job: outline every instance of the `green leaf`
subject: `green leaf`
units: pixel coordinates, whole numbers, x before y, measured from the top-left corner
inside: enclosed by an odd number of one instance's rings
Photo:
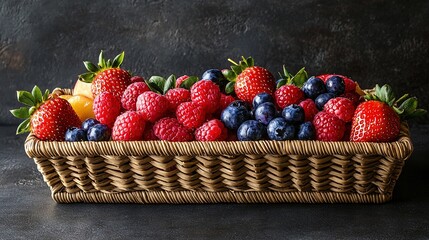
[[[410,118],[421,117],[425,115],[426,113],[427,115],[427,111],[424,109],[416,109],[414,112],[407,116],[408,120]]]
[[[44,94],[43,97],[43,101],[47,100],[49,97],[50,92],[49,89],[46,89]]]
[[[248,57],[247,59],[247,63],[248,67],[253,67],[254,65],[254,59],[252,57]]]
[[[30,117],[37,109],[35,106],[32,106],[32,107],[28,109],[28,113]]]
[[[404,101],[399,107],[400,110],[404,110],[403,111],[404,118],[405,117],[409,115],[415,111],[417,107],[418,103],[417,98],[413,97]]]
[[[163,90],[163,94],[164,94],[170,89],[175,87],[175,83],[176,79],[175,75],[170,75],[165,82]]]
[[[164,89],[164,84],[165,86],[166,79],[162,78],[164,77],[158,76],[153,76],[151,77],[150,77],[148,81],[155,84],[160,88],[158,89]]]
[[[232,66],[231,67],[232,71],[237,75],[239,75],[242,71],[242,70],[241,66],[237,65],[238,66],[234,65]]]
[[[36,105],[35,99],[31,93],[27,91],[17,91],[17,98],[19,102],[24,104],[28,106],[32,106]]]
[[[40,103],[44,100],[43,99],[42,93],[39,87],[38,86],[34,86],[32,90],[32,94],[34,98],[36,103]]]
[[[99,69],[98,67],[91,62],[89,61],[85,61],[83,62],[85,66],[85,67],[88,71],[92,73],[96,73]]]
[[[287,81],[284,79],[280,79],[282,80],[279,80],[276,86],[276,89],[280,88],[281,86],[286,85]]]
[[[21,107],[18,109],[14,109],[10,110],[11,114],[15,117],[18,118],[25,119],[30,117],[29,110],[29,108],[27,107]]]
[[[26,132],[30,132],[30,118],[27,118],[29,119],[24,120],[18,127],[16,131],[16,134],[21,134]]]
[[[227,80],[230,81],[234,82],[237,76],[234,72],[234,71],[228,69],[224,69],[223,71],[222,69],[222,73]]]
[[[112,66],[114,68],[120,67],[124,59],[124,50],[123,52],[116,56],[113,61]]]
[[[79,80],[83,82],[90,83],[92,82],[95,76],[95,74],[90,72],[86,73],[79,75]]]
[[[106,67],[106,62],[103,55],[103,51],[102,49],[99,56],[99,60],[98,63],[99,67],[104,68]]]
[[[308,78],[308,76],[307,72],[306,72],[304,67],[303,67],[292,77],[290,81],[295,85],[299,87],[302,87],[305,82]]]
[[[199,80],[199,78],[195,76],[189,76],[188,78],[181,83],[179,87],[184,88],[189,90],[192,86],[194,84]]]
[[[109,58],[106,63],[106,68],[108,68],[112,66],[111,60]]]
[[[227,94],[230,94],[234,92],[234,88],[235,82],[230,82],[226,85],[225,89],[225,93]]]

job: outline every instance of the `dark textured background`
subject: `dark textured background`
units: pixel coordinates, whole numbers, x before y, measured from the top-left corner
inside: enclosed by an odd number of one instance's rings
[[[304,65],[311,75],[328,72],[348,75],[360,83],[363,88],[373,87],[377,83],[389,83],[396,87],[398,93],[410,92],[421,100],[421,107],[429,109],[429,82],[429,4],[428,0],[402,1],[333,1],[313,0],[279,1],[72,1],[65,0],[53,1],[27,1],[1,0],[0,8],[0,93],[2,97],[0,124],[16,124],[20,122],[7,111],[18,106],[14,91],[23,89],[30,90],[35,83],[42,88],[72,87],[79,73],[84,71],[82,60],[96,60],[100,49],[106,50],[106,55],[112,57],[122,50],[126,52],[124,67],[145,77],[156,75],[182,74],[199,75],[208,68],[224,68],[228,66],[226,59],[230,57],[236,59],[243,55],[255,57],[257,65],[265,66],[273,72],[278,72],[284,63],[293,73]]]

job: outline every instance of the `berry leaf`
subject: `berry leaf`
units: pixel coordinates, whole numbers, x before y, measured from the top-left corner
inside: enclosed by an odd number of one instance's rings
[[[192,86],[195,83],[199,80],[198,77],[194,76],[189,76],[188,78],[181,83],[179,87],[182,88],[188,89],[189,90]]]
[[[235,74],[235,72],[231,70],[227,69],[223,69],[225,70],[222,70],[222,73],[227,80],[230,81],[234,82],[236,80],[237,74]]]
[[[99,69],[96,65],[89,61],[85,61],[83,62],[85,66],[85,67],[88,71],[92,73],[96,73]]]
[[[24,104],[28,106],[32,106],[36,105],[34,96],[30,93],[26,91],[17,91],[17,98],[19,102]]]
[[[79,80],[83,82],[90,83],[92,82],[95,76],[93,73],[89,72],[79,75]]]
[[[305,72],[305,67],[302,67],[291,79],[291,83],[297,86],[298,87],[302,87],[304,83],[308,78],[308,75],[306,71]]]
[[[123,52],[116,56],[113,61],[112,63],[112,67],[115,68],[116,68],[120,67],[124,59],[124,50]]]
[[[230,94],[234,92],[234,88],[235,82],[230,82],[226,85],[225,89],[225,93],[227,94]]]
[[[43,99],[42,93],[40,89],[37,85],[35,86],[34,86],[32,90],[32,94],[34,98],[36,103],[40,103],[44,100]]]
[[[28,118],[22,122],[18,127],[16,131],[16,134],[22,134],[20,133],[30,132],[30,118]]]
[[[163,88],[163,94],[165,94],[169,89],[174,88],[176,80],[176,79],[175,75],[170,75],[165,82]]]
[[[282,80],[279,80],[276,86],[276,90],[277,89],[286,84],[288,82],[284,79],[280,79]]]
[[[99,61],[98,63],[99,67],[104,68],[106,67],[106,62],[103,55],[103,51],[101,50],[99,57]]]
[[[10,110],[11,114],[15,117],[18,118],[25,119],[30,117],[29,110],[29,108],[27,107],[21,107],[18,109],[14,109]]]

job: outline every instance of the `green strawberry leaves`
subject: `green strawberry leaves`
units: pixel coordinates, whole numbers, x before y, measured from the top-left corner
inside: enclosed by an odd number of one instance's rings
[[[166,79],[160,76],[153,76],[151,77],[147,80],[145,82],[152,91],[163,95],[170,89],[174,88],[175,86],[176,79],[175,75],[171,75]]]
[[[117,55],[113,60],[109,59],[106,60],[104,57],[103,51],[101,51],[99,57],[98,62],[98,66],[93,63],[89,61],[83,61],[85,67],[88,72],[79,75],[78,78],[79,80],[87,83],[91,83],[98,72],[100,72],[106,69],[113,68],[119,68],[123,62],[125,54],[124,51]]]
[[[279,73],[281,79],[277,84],[276,88],[279,88],[284,85],[288,84],[295,85],[298,87],[302,87],[305,82],[308,78],[308,74],[305,70],[305,67],[302,68],[294,75],[288,72],[284,64],[283,67],[283,73]]]

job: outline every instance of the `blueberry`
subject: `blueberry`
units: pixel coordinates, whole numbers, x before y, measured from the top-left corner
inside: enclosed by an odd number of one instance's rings
[[[306,122],[302,124],[301,124],[299,128],[297,136],[299,140],[311,140],[315,139],[315,130],[313,124],[310,122]]]
[[[324,105],[332,98],[333,98],[336,96],[332,93],[324,93],[320,95],[315,99],[315,102],[316,106],[319,110],[323,110]]]
[[[325,83],[319,78],[317,78],[313,76],[314,77],[309,78],[304,84],[302,88],[302,90],[308,99],[309,98],[314,99],[319,95],[326,92],[326,90]]]
[[[253,104],[252,104],[254,109],[256,109],[259,105],[263,103],[268,102],[274,103],[274,99],[273,99],[272,95],[271,95],[267,93],[263,92],[256,95],[253,100]]]
[[[85,141],[87,140],[85,131],[82,129],[75,127],[70,127],[72,128],[68,128],[65,134],[65,141],[73,142],[78,141]]]
[[[344,93],[345,91],[345,85],[344,81],[341,77],[337,76],[331,76],[326,82],[326,86],[327,92],[332,93],[337,96],[338,96]]]
[[[276,118],[275,118],[268,123],[267,130],[268,138],[272,140],[276,140],[280,141],[285,140],[290,140],[295,138],[295,134],[296,130],[294,125],[287,122],[284,118],[280,117]]]
[[[261,140],[264,138],[266,131],[266,127],[261,123],[255,120],[247,120],[241,124],[237,131],[237,136],[238,140],[243,141],[254,141]]]
[[[100,123],[98,123],[89,128],[87,133],[87,137],[89,141],[106,141],[110,139],[111,132],[108,126]]]
[[[224,92],[226,85],[228,82],[228,81],[224,76],[222,72],[218,69],[208,69],[210,70],[206,70],[202,75],[202,78],[200,79],[209,80],[213,82],[219,86],[221,90],[222,91]]]
[[[251,112],[247,106],[248,106],[246,103],[240,100],[237,100],[233,102],[227,107],[222,111],[220,119],[228,129],[234,130],[238,129],[241,124],[245,121],[251,119]]]
[[[89,118],[85,120],[82,124],[82,128],[85,132],[89,131],[87,130],[94,125],[99,123],[99,121],[95,119],[91,118]]]
[[[282,115],[285,120],[290,123],[297,124],[304,122],[305,116],[304,109],[300,106],[296,104],[292,104],[284,108],[282,112]]]
[[[275,106],[274,103],[270,102],[266,102],[261,104],[254,110],[254,119],[260,122],[265,125],[267,125],[272,119],[276,117],[277,111]]]

